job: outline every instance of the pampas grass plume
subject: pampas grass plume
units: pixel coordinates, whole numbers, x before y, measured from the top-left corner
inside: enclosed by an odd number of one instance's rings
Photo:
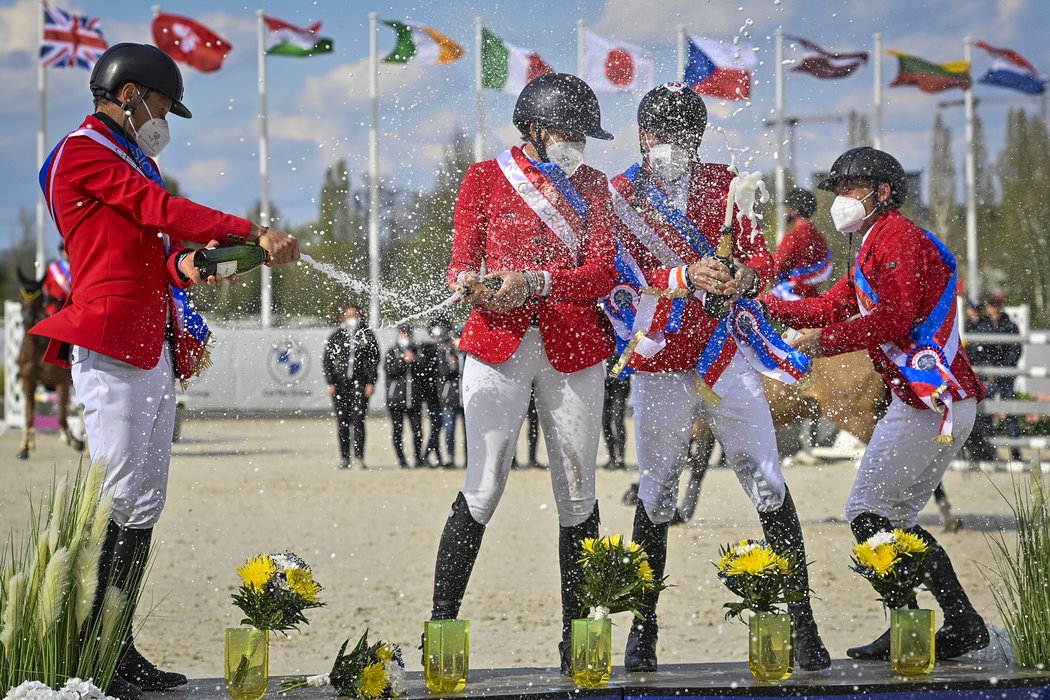
[[[3,648],[5,656],[9,654],[14,639],[15,631],[21,628],[26,589],[26,578],[25,573],[20,571],[12,575],[6,582],[7,599],[0,620],[0,644]]]
[[[53,555],[45,570],[40,593],[38,627],[42,637],[48,633],[54,626],[61,612],[69,591],[70,579],[70,551],[64,547],[60,547]]]
[[[100,658],[106,654],[113,644],[123,644],[123,639],[115,639],[115,632],[119,627],[127,605],[127,595],[115,586],[109,586],[104,595],[102,612],[101,641],[99,653]]]

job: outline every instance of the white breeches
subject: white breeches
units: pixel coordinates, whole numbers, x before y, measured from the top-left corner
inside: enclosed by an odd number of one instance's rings
[[[675,513],[680,475],[685,464],[695,419],[701,415],[706,419],[741,484],[759,512],[772,512],[780,509],[785,497],[785,483],[781,468],[773,423],[760,376],[738,352],[715,384],[714,390],[722,399],[716,406],[702,400],[696,384],[698,377],[694,371],[654,373],[639,372],[632,377],[632,390],[640,479],[638,495],[650,519],[657,524],[669,522]]]
[[[886,414],[877,424],[861,461],[846,508],[846,517],[850,522],[865,511],[887,518],[896,527],[908,528],[916,525],[918,514],[929,500],[952,459],[956,456],[972,430],[976,414],[976,402],[973,398],[953,403],[953,443],[942,444],[935,441],[941,425],[941,414],[929,409],[915,409],[894,395]]]
[[[489,364],[469,355],[464,363],[461,382],[465,421],[468,459],[466,481],[463,493],[473,519],[484,525],[490,520],[504,491],[522,424],[534,389],[539,423],[545,440],[553,489],[560,525],[566,527],[581,524],[592,514],[595,503],[595,467],[601,424],[604,389],[604,362],[572,373],[562,373],[551,367],[538,329],[530,328],[512,356],[502,364]]]
[[[169,348],[166,343],[158,365],[150,370],[142,370],[122,361],[75,346],[72,355],[72,376],[78,402],[82,407],[91,460],[106,462],[105,488],[113,497],[112,521],[123,527],[150,528],[157,522],[165,502],[176,408],[175,385]]]

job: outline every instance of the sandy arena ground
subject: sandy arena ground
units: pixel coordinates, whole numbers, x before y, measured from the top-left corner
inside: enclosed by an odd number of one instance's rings
[[[238,579],[234,569],[251,554],[291,549],[311,562],[328,606],[309,612],[311,624],[271,644],[271,675],[325,672],[343,639],[363,633],[401,643],[409,670],[420,670],[417,647],[423,622],[429,615],[435,551],[444,519],[465,475],[462,470],[425,469],[404,471],[394,468],[387,419],[369,419],[368,472],[338,470],[334,421],[320,418],[288,420],[190,420],[184,424],[182,441],[175,445],[167,507],[155,533],[156,559],[139,612],[153,608],[137,636],[138,647],[157,664],[198,678],[222,676],[224,629],[241,619],[230,600]],[[553,666],[560,632],[556,515],[546,470],[514,471],[499,510],[490,524],[461,612],[472,624],[472,667]],[[672,587],[661,596],[659,653],[661,662],[729,661],[746,659],[746,627],[724,621],[721,606],[731,595],[718,583],[712,563],[721,544],[761,533],[756,516],[732,472],[713,469],[704,484],[697,520],[671,530],[668,570]],[[842,658],[847,647],[872,640],[887,626],[871,587],[848,568],[851,535],[841,513],[856,468],[849,463],[790,468],[786,472],[806,533],[816,616],[833,657]],[[994,487],[1010,492],[1009,474],[949,473],[944,484],[967,528],[942,536],[935,506],[929,505],[921,521],[944,542],[972,599],[990,624],[1001,624],[979,564],[990,562],[986,532],[1007,521],[1010,509]],[[0,537],[25,526],[31,499],[40,501],[54,473],[74,469],[79,458],[52,434],[39,434],[37,450],[28,462],[15,459],[21,431],[8,430],[0,439]],[[634,509],[621,504],[621,496],[636,476],[634,471],[597,473],[603,533],[630,533]],[[626,613],[614,618],[614,649],[622,650],[629,622]],[[924,593],[919,602],[935,608],[932,597]]]

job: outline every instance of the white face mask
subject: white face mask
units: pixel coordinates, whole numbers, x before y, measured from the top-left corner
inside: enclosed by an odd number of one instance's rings
[[[690,154],[686,149],[674,144],[662,143],[650,148],[648,157],[650,166],[656,175],[667,182],[675,182],[687,174],[691,170],[692,160]]]
[[[850,197],[840,195],[836,197],[830,209],[830,213],[835,227],[839,232],[850,233],[859,230],[870,214],[866,214],[863,202],[874,194],[874,190],[860,200]]]
[[[546,153],[549,160],[561,167],[570,178],[584,161],[585,141],[556,141],[546,147]]]
[[[163,119],[153,117],[147,105],[143,102],[150,119],[137,129],[132,124],[131,128],[134,133],[135,142],[146,155],[152,157],[159,155],[170,142],[169,124]]]
[[[397,343],[399,347],[404,348],[408,347],[410,343],[410,339],[402,336],[397,338]]]
[[[356,330],[360,323],[360,319],[356,317],[352,317],[354,318],[347,319],[343,321],[344,327],[350,330]]]

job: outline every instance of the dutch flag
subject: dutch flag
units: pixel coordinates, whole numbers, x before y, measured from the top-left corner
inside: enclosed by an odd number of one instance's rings
[[[989,52],[994,58],[991,68],[979,81],[982,83],[1016,90],[1032,95],[1041,94],[1046,91],[1047,83],[1047,77],[1039,73],[1031,63],[1013,50],[995,47],[982,41],[977,41],[976,46]]]

